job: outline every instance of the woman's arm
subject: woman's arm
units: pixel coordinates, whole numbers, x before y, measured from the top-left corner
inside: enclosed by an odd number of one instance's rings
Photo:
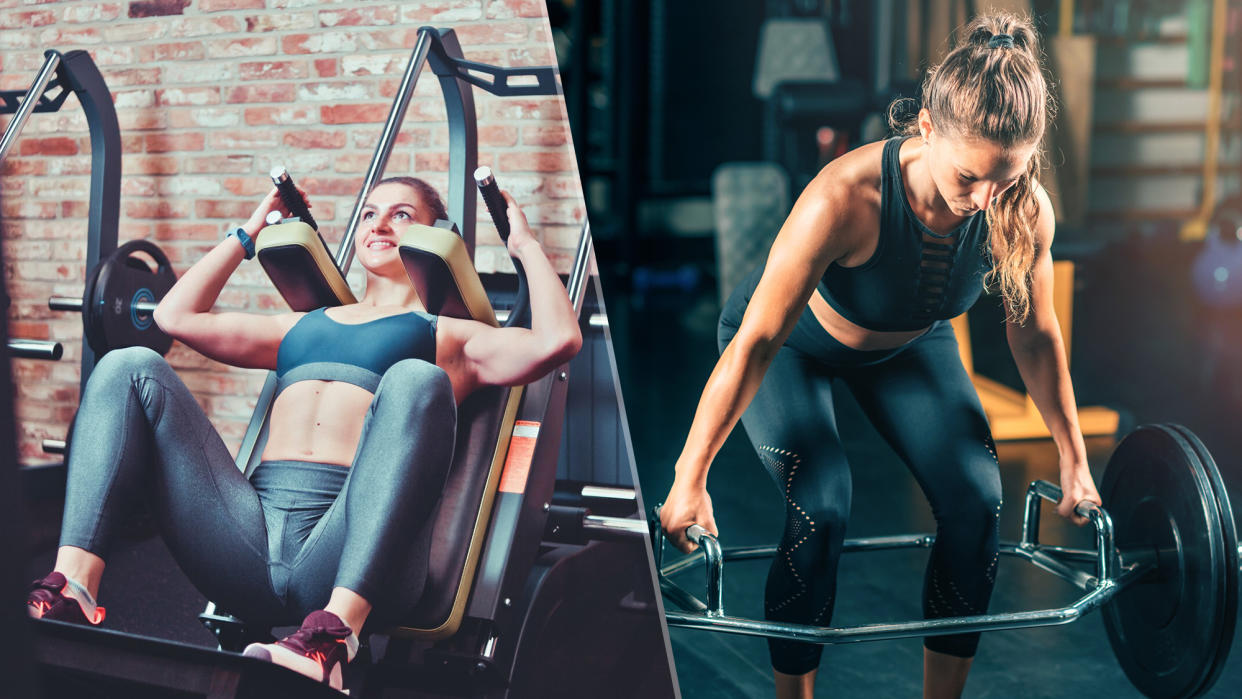
[[[235,236],[222,241],[182,275],[161,301],[154,312],[154,320],[163,331],[209,358],[239,367],[274,369],[279,342],[299,314],[263,315],[234,312],[212,313],[212,309],[223,287],[244,257],[245,251]],[[285,211],[277,192],[274,188],[261,203],[243,227],[252,239],[257,239],[267,214],[274,209]]]
[[[1100,501],[1087,462],[1065,350],[1053,304],[1053,266],[1050,249],[1055,227],[1052,205],[1045,191],[1040,187],[1038,194],[1040,213],[1036,228],[1036,263],[1032,273],[1030,317],[1023,324],[1007,323],[1008,343],[1026,388],[1049,430],[1059,450],[1060,479],[1064,497],[1056,510],[1080,525],[1088,521],[1073,513],[1074,505],[1083,500]]]
[[[531,328],[496,328],[477,322],[446,318],[441,319],[441,328],[449,329],[460,338],[461,350],[456,369],[449,374],[459,376],[466,385],[454,388],[459,395],[467,394],[479,385],[524,385],[542,377],[554,368],[575,356],[581,347],[582,339],[575,312],[560,278],[530,230],[526,217],[514,200],[506,193],[502,193],[508,205],[507,212],[511,232],[507,243],[510,254],[520,260],[526,276],[531,310]]]
[[[847,236],[852,227],[852,213],[859,208],[851,187],[840,183],[841,173],[830,165],[802,193],[781,229],[769,253],[762,277],[749,303],[737,333],[722,354],[705,386],[676,468],[674,484],[661,509],[661,521],[672,543],[685,552],[694,548],[683,536],[687,526],[697,523],[715,535],[717,531],[706,487],[707,475],[715,455],[755,395],[772,360],[789,335],[828,266],[848,252]]]

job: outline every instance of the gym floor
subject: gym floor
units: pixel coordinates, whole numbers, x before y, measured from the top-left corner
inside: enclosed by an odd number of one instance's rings
[[[1242,322],[1235,313],[1204,310],[1191,289],[1190,264],[1199,248],[1168,238],[1130,239],[1077,256],[1071,367],[1079,405],[1106,405],[1121,411],[1123,433],[1142,423],[1178,422],[1194,430],[1212,452],[1237,505],[1242,486],[1241,447],[1233,417],[1242,409]],[[718,303],[710,276],[691,295],[679,291],[638,295],[614,277],[603,284],[642,489],[648,506],[663,500],[699,395],[716,358],[715,333]],[[967,688],[967,697],[1139,696],[1114,659],[1098,612],[1062,627],[985,634]],[[906,468],[870,426],[844,389],[837,410],[853,470],[854,496],[848,537],[935,531],[929,507]],[[729,438],[713,467],[708,484],[724,546],[773,544],[780,535],[783,505],[740,428]],[[770,696],[772,683],[763,639],[682,629],[670,629],[677,674],[684,698]],[[925,550],[846,554],[841,565],[835,626],[919,619]],[[918,696],[921,690],[921,641],[916,639],[827,646],[820,672],[817,697]],[[1058,480],[1055,448],[1050,440],[998,444],[1005,503],[1001,527],[1002,540],[1018,540],[1026,486],[1034,479]],[[1061,606],[1080,596],[1069,584],[1018,559],[1003,558],[990,611],[1018,611]],[[999,308],[972,311],[974,357],[980,372],[1018,386],[999,325]],[[729,614],[759,618],[767,561],[728,563],[723,599]],[[1079,530],[1044,507],[1041,541],[1093,548],[1089,527]],[[1232,696],[1242,684],[1242,653],[1234,652],[1210,696]],[[1114,444],[1111,438],[1093,438],[1087,444],[1097,482]],[[681,581],[701,596],[700,568]]]

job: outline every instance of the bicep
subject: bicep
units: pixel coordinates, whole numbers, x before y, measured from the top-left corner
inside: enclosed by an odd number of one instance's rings
[[[237,312],[192,314],[180,320],[168,333],[192,349],[214,360],[237,367],[274,369],[280,342],[299,314],[262,315]]]
[[[533,358],[542,357],[537,336],[531,330],[524,328],[499,328],[478,324],[469,329],[469,336],[462,345],[462,362],[476,385],[525,385],[545,375],[549,369]]]

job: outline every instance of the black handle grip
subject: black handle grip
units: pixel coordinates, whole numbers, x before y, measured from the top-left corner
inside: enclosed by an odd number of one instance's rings
[[[502,241],[507,242],[510,233],[509,222],[507,216],[507,204],[501,194],[493,173],[489,167],[483,166],[476,169],[474,177],[482,198]]]
[[[501,194],[493,173],[488,166],[480,166],[474,173],[475,180],[485,204],[502,240],[507,243],[510,231],[507,215],[507,204]],[[529,313],[529,293],[525,273],[520,261],[514,256],[513,261],[517,275],[518,285],[514,303],[504,327],[525,327]]]
[[[282,166],[276,166],[271,170],[270,175],[283,202],[293,216],[310,225],[312,229],[318,230],[317,224],[310,212],[305,200],[294,184],[287,170]]]

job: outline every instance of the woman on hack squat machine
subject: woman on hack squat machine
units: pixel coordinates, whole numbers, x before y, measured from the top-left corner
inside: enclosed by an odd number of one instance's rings
[[[105,614],[95,603],[112,533],[132,497],[148,491],[162,533],[177,562],[203,594],[249,622],[275,626],[303,622],[300,631],[273,644],[252,644],[244,654],[276,662],[340,690],[344,665],[354,657],[365,622],[394,623],[418,601],[426,578],[432,519],[452,460],[457,404],[483,385],[526,385],[574,356],[582,344],[576,316],[565,290],[518,206],[508,195],[509,253],[521,262],[528,280],[532,328],[496,328],[476,321],[425,314],[398,254],[398,240],[412,223],[427,225],[448,217],[438,192],[421,180],[399,176],[381,181],[369,192],[355,241],[356,256],[366,273],[366,293],[358,303],[304,313],[265,315],[210,311],[225,284],[242,260],[251,258],[269,212],[290,215],[274,188],[245,223],[184,273],[154,311],[161,329],[207,357],[238,367],[275,370],[279,379],[261,462],[247,481],[189,390],[163,358],[147,348],[127,348],[105,354],[90,377],[73,429],[61,544],[52,574],[32,584],[27,600],[30,615],[97,625]]]

